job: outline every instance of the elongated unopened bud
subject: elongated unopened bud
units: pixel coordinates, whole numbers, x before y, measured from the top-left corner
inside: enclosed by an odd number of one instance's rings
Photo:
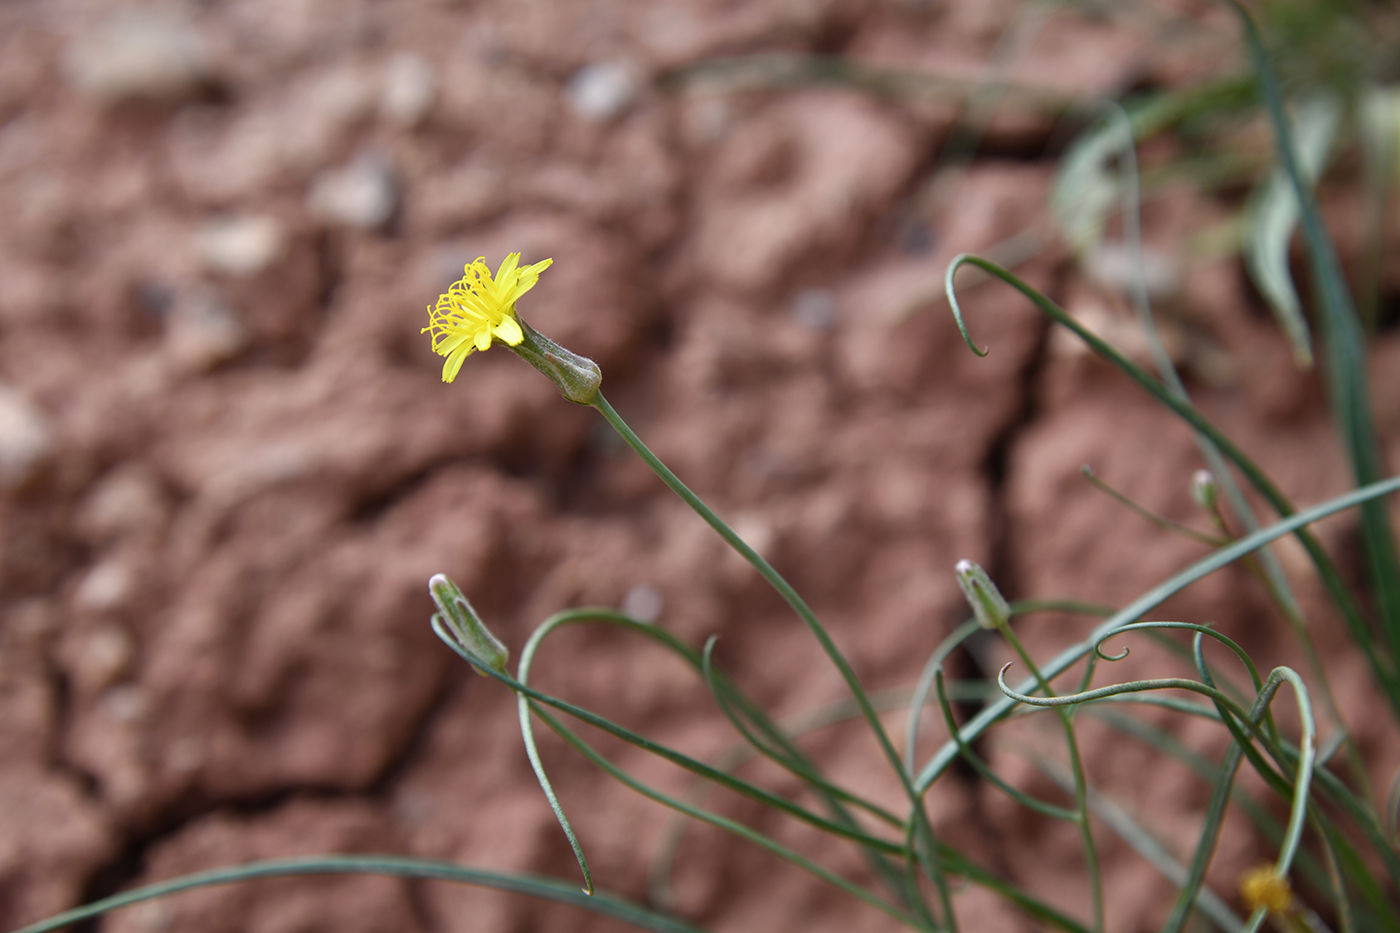
[[[973,561],[964,559],[958,562],[955,569],[958,584],[971,607],[978,622],[984,629],[999,630],[1005,626],[1011,617],[1011,611],[1008,603],[982,567]]]
[[[554,382],[566,399],[584,405],[591,404],[598,394],[602,379],[601,369],[594,361],[565,349],[529,326],[523,319],[518,319],[524,336],[521,342],[509,348]]]
[[[487,628],[469,602],[454,583],[443,574],[435,574],[429,581],[430,593],[440,612],[439,616],[451,630],[461,647],[480,661],[485,666],[504,673],[509,656],[508,649]]]
[[[1219,488],[1216,478],[1210,470],[1200,469],[1193,473],[1191,491],[1193,501],[1202,508],[1208,510],[1214,510],[1218,501]]]

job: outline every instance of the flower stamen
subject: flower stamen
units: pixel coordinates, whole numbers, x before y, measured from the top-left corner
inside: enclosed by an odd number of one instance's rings
[[[477,350],[486,351],[495,339],[515,348],[523,341],[524,334],[515,312],[515,302],[537,283],[540,273],[553,264],[550,258],[523,268],[519,268],[519,253],[511,253],[503,261],[493,277],[482,256],[465,267],[463,277],[452,285],[429,310],[430,324],[420,332],[431,333],[434,352],[447,358],[442,371],[442,381],[452,383],[466,357]]]

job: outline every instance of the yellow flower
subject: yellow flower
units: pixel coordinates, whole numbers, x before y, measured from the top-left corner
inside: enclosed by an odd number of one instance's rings
[[[430,322],[421,332],[431,332],[434,353],[447,357],[442,374],[443,382],[452,382],[466,357],[474,351],[488,349],[495,338],[514,348],[522,342],[524,334],[515,314],[515,301],[537,283],[540,273],[552,264],[552,259],[547,259],[524,268],[518,268],[519,253],[511,253],[504,260],[493,278],[482,256],[466,266],[464,276],[439,297],[435,308],[429,308]]]
[[[1247,871],[1241,878],[1239,884],[1241,896],[1245,904],[1251,912],[1263,907],[1273,914],[1281,916],[1286,915],[1292,905],[1293,893],[1287,878],[1277,874],[1274,866],[1266,864]]]

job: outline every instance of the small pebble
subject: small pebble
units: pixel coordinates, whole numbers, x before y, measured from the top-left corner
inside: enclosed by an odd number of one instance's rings
[[[567,100],[571,110],[580,117],[590,122],[601,123],[611,120],[618,116],[631,104],[638,90],[638,80],[632,68],[623,62],[605,62],[586,66],[572,76],[566,89]]]
[[[639,584],[629,589],[622,599],[620,608],[623,613],[644,622],[655,622],[660,616],[664,607],[664,597],[658,588],[649,584]]]
[[[198,232],[197,241],[201,256],[206,266],[215,271],[242,277],[252,276],[266,269],[285,253],[286,237],[282,226],[275,218],[265,215],[233,215],[208,221]]]
[[[54,450],[53,433],[47,418],[20,390],[0,385],[0,488],[12,489],[20,487],[31,479]]]
[[[83,608],[98,612],[107,612],[121,607],[130,597],[133,585],[130,571],[120,563],[108,560],[95,566],[84,576],[75,593],[75,602]]]
[[[392,218],[398,206],[399,192],[396,179],[389,165],[381,157],[365,156],[342,168],[322,172],[313,179],[308,196],[308,205],[313,213],[334,224],[369,230],[381,228]]]
[[[380,106],[381,112],[386,119],[401,126],[412,127],[422,122],[428,115],[432,107],[436,90],[434,72],[429,62],[421,56],[411,53],[399,53],[391,59],[386,70]]]
[[[180,18],[144,10],[128,9],[98,24],[71,44],[63,58],[63,70],[70,83],[81,92],[102,103],[111,104],[134,100],[179,101],[196,95],[209,77],[208,65],[199,36],[191,24]]]
[[[838,312],[837,300],[830,290],[817,288],[802,291],[794,299],[791,312],[795,321],[812,330],[827,330],[836,324]]]
[[[144,693],[140,688],[132,684],[121,684],[110,688],[103,693],[100,700],[102,708],[111,719],[120,722],[131,722],[139,720],[148,712],[149,706]]]

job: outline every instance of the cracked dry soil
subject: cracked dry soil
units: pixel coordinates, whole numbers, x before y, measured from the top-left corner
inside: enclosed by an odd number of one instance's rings
[[[966,614],[951,571],[960,557],[981,561],[1010,594],[1124,602],[1202,553],[1129,515],[1079,478],[1081,462],[1150,508],[1189,522],[1194,446],[1183,428],[998,287],[970,288],[966,311],[986,359],[968,353],[936,293],[949,258],[1039,226],[1064,128],[1039,111],[1003,107],[953,184],[941,155],[959,111],[948,98],[886,100],[835,87],[687,89],[665,75],[719,55],[813,51],[974,79],[1020,15],[1017,4],[894,0],[439,2],[332,0],[133,3],[34,0],[0,5],[0,928],[11,928],[124,886],[256,858],[326,852],[395,852],[574,877],[577,868],[527,768],[509,695],[468,673],[429,632],[428,575],[450,573],[514,650],[545,615],[578,603],[647,608],[694,645],[717,633],[722,666],[781,716],[840,698],[840,681],[781,603],[585,411],[505,351],[476,355],[448,387],[420,329],[425,307],[475,255],[555,259],[520,310],[538,330],[601,363],[607,394],[644,440],[805,593],[870,687],[912,684],[927,652]],[[1231,260],[1192,267],[1169,298],[1165,320],[1216,356],[1182,357],[1198,402],[1306,504],[1346,484],[1315,378],[1291,371],[1285,345]],[[595,916],[493,892],[384,879],[313,878],[214,889],[124,911],[95,925],[108,933],[613,929]],[[547,647],[536,670],[546,687],[704,757],[733,740],[701,684],[649,648],[609,631],[574,630]],[[882,930],[889,924],[767,855],[699,828],[681,847],[673,889],[679,911],[718,930]],[[1056,15],[1023,49],[1014,78],[1069,100],[1182,81],[1215,63],[1155,47],[1132,23]],[[1086,895],[1073,837],[954,772],[928,798],[934,826],[978,857],[1077,913]],[[547,739],[543,755],[604,887],[638,898],[666,819]],[[1182,848],[1207,790],[1143,750],[1088,728],[1085,749],[1102,786]],[[1178,617],[1217,622],[1271,664],[1293,650],[1245,574],[1210,579],[1169,606]],[[1111,930],[1152,929],[1170,888],[1105,835]],[[1122,311],[1122,301],[1049,245],[1021,272],[1077,313]],[[898,795],[867,736],[847,726],[809,740],[837,778],[889,800]],[[1231,209],[1187,190],[1147,209],[1148,240],[1169,245]],[[1347,711],[1377,702],[1343,635],[1303,583]],[[731,800],[718,806],[857,876],[865,869],[845,852]],[[1030,930],[1032,924],[975,890],[958,895],[967,929]],[[1213,880],[1223,890],[1260,852],[1246,832],[1227,836]],[[1397,764],[1393,737],[1363,715],[1353,719],[1382,776]],[[1027,623],[1032,649],[1047,651],[1081,631],[1082,619]],[[1022,758],[991,745],[987,755],[1020,785],[1054,793]],[[685,783],[630,749],[611,749],[624,767],[673,791]],[[1394,447],[1400,394],[1378,380],[1377,406]],[[1210,754],[1222,737],[1189,725],[1180,736]],[[1349,524],[1324,527],[1329,543],[1346,546]],[[1377,372],[1398,352],[1393,337],[1378,346]],[[966,666],[999,664],[994,644]],[[1230,29],[1197,9],[1202,29]]]

